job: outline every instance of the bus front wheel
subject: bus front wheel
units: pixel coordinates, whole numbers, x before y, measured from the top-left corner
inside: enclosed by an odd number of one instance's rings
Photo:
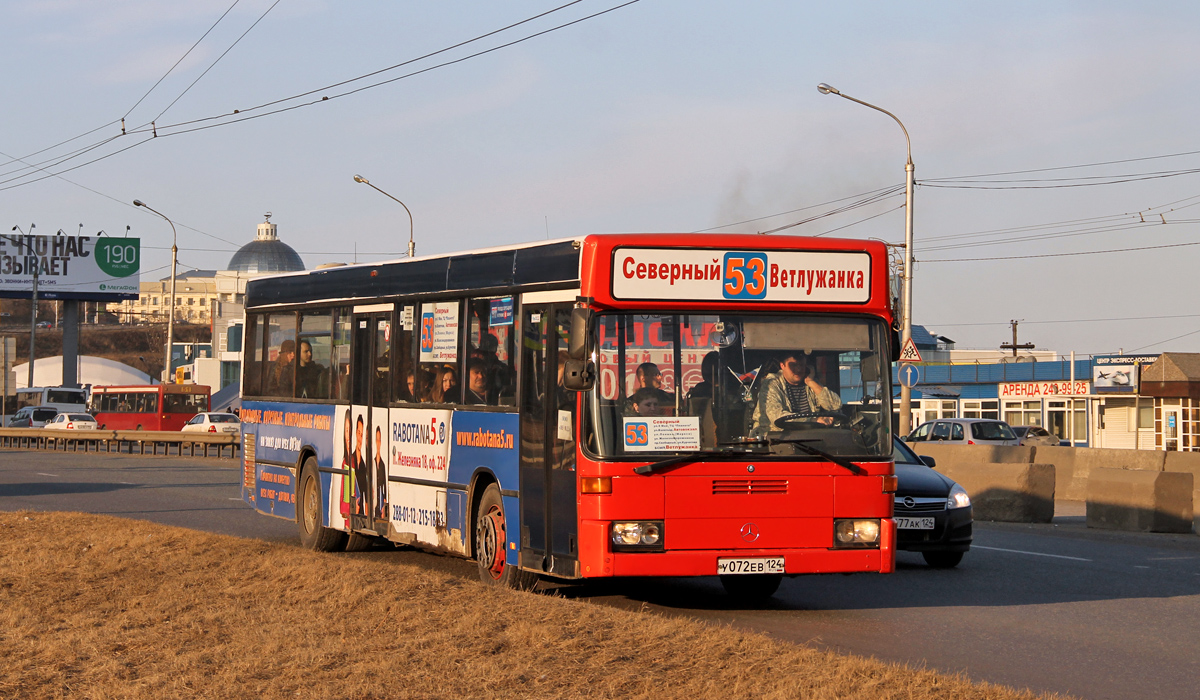
[[[344,549],[346,541],[346,533],[325,526],[324,508],[317,461],[314,457],[309,457],[305,461],[301,471],[297,496],[297,516],[302,546],[317,551],[331,552]]]
[[[494,483],[487,486],[478,507],[475,526],[476,538],[475,555],[481,580],[488,585],[524,590],[532,589],[538,581],[537,574],[521,570],[507,563],[506,559],[507,541],[507,524],[499,487]]]

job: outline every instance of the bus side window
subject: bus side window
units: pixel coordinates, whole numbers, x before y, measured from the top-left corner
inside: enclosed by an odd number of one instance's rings
[[[269,318],[269,327],[265,361],[262,366],[264,375],[264,395],[269,397],[292,398],[295,384],[296,358],[297,354],[296,337],[296,313],[272,314]]]
[[[418,379],[426,378],[430,381],[429,400],[435,403],[457,404],[462,402],[463,393],[460,378],[459,356],[462,338],[461,331],[452,335],[456,340],[453,347],[449,347],[449,329],[461,325],[461,302],[455,300],[419,304],[420,315],[416,321],[418,325],[419,347]]]
[[[261,392],[262,360],[261,356],[262,344],[261,339],[263,326],[260,314],[248,314],[246,320],[246,327],[243,339],[243,381],[241,391],[244,396],[258,396]]]
[[[350,369],[352,325],[353,321],[351,307],[346,307],[335,310],[335,319],[333,327],[331,362],[332,369],[331,388],[331,398],[345,402],[349,400],[350,394]]]
[[[469,354],[464,381],[467,399],[466,403],[515,406],[516,377],[513,368],[514,324],[514,299],[510,296],[472,300],[469,305],[469,322],[467,327]]]
[[[393,330],[393,351],[395,358],[396,373],[392,399],[397,402],[410,403],[421,401],[414,357],[414,337],[415,309],[413,305],[398,305],[399,316],[396,326]],[[427,380],[424,385],[429,385]]]
[[[300,320],[296,375],[295,398],[326,399],[330,397],[330,383],[332,348],[332,314],[329,310],[301,314]]]

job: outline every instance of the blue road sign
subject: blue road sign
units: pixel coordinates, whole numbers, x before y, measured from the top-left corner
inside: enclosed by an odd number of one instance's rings
[[[920,381],[920,369],[917,365],[911,364],[903,364],[900,368],[898,372],[900,383],[909,388],[915,387]]]

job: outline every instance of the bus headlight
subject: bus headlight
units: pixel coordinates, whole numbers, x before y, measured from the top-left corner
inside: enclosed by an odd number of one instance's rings
[[[663,531],[663,523],[659,521],[628,521],[626,522],[613,522],[611,526],[611,540],[615,550],[628,548],[645,549],[662,549]]]
[[[878,547],[880,535],[880,521],[876,519],[839,519],[834,521],[835,537],[834,547],[852,548],[857,547]]]
[[[947,509],[952,509],[969,507],[971,503],[969,495],[960,485],[954,484],[949,494],[947,501]]]

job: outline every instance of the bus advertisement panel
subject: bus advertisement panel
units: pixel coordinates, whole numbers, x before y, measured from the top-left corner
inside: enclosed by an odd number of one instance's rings
[[[485,583],[526,588],[545,575],[560,580],[615,576],[717,576],[733,595],[770,596],[785,576],[813,573],[890,572],[894,567],[891,363],[897,351],[883,244],[862,241],[733,235],[629,235],[612,235],[262,278],[248,282],[242,417],[247,447],[243,497],[262,513],[297,519],[302,545],[324,551],[363,548],[374,537],[474,558]]]

